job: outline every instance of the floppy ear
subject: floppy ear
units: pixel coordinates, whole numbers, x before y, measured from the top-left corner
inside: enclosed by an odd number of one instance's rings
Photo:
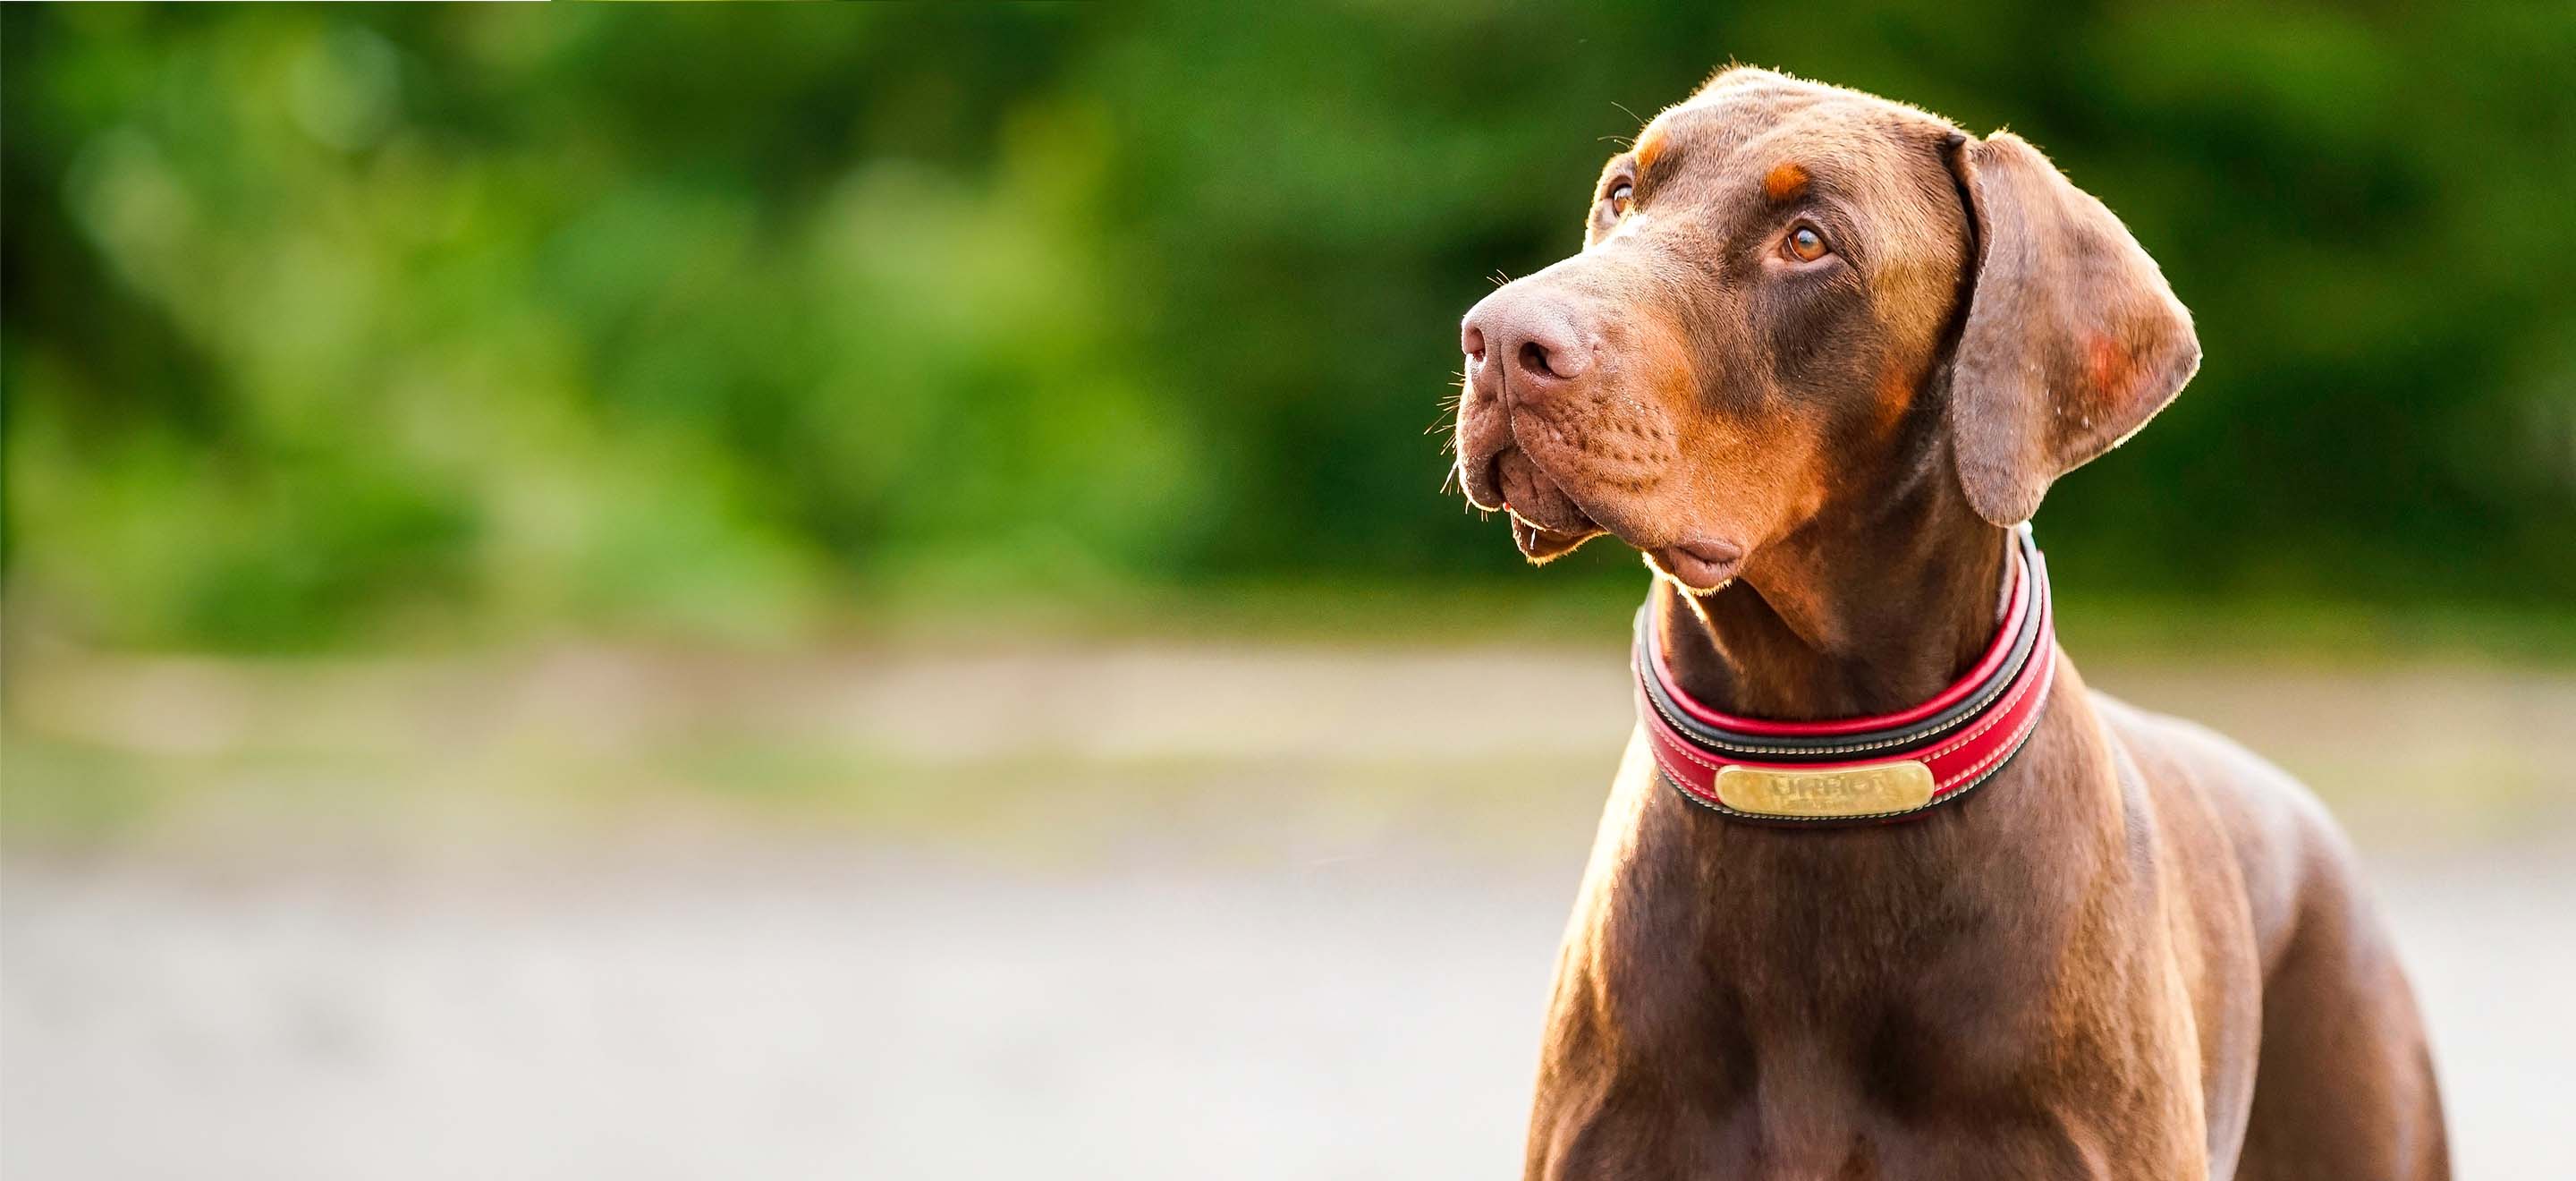
[[[1950,425],[1958,476],[1974,510],[1993,523],[2012,526],[2031,517],[2053,480],[2124,441],[2173,398],[2198,368],[2200,352],[2188,311],[2175,299],[2157,266],[2106,207],[2071,184],[2039,151],[2013,134],[1999,133],[1983,140],[1953,136],[1949,161],[1969,209],[1978,249],[1971,299],[1953,364]]]

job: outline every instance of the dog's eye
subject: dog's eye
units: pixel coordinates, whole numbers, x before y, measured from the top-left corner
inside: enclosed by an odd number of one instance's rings
[[[1783,241],[1783,250],[1793,259],[1803,262],[1813,262],[1830,253],[1830,247],[1817,229],[1810,225],[1802,224],[1793,228]]]
[[[1605,198],[1609,205],[1613,218],[1624,217],[1632,205],[1634,192],[1632,184],[1623,182],[1612,187]]]

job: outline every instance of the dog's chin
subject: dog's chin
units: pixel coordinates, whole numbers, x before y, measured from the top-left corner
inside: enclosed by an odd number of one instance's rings
[[[1746,554],[1742,547],[1718,539],[1695,539],[1667,545],[1640,548],[1651,570],[1690,594],[1704,596],[1722,590],[1734,580],[1742,568]]]

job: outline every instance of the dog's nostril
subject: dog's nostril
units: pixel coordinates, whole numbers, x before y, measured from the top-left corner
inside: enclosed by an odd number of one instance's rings
[[[1532,376],[1553,378],[1564,376],[1552,367],[1550,349],[1535,341],[1524,341],[1519,349],[1517,356],[1520,367]]]
[[[1485,392],[1499,395],[1511,383],[1526,383],[1534,388],[1578,380],[1592,365],[1590,338],[1577,318],[1578,310],[1542,292],[1534,293],[1516,284],[1503,289],[1475,307],[1460,323],[1461,346],[1467,360],[1466,375],[1472,382],[1486,382]]]

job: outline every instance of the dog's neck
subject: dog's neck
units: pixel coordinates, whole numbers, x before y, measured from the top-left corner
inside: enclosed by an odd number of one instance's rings
[[[1793,721],[1885,714],[1927,700],[1966,671],[1994,638],[2011,534],[1978,518],[1945,481],[1926,480],[1878,514],[1838,528],[1811,526],[1762,549],[1737,581],[1709,595],[1691,595],[1658,578],[1653,603],[1664,657],[1683,690],[1711,707],[1748,716]]]

